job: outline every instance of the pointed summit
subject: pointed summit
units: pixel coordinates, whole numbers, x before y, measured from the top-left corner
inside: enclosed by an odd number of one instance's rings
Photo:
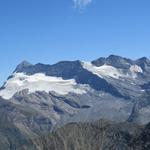
[[[123,63],[133,63],[133,61],[132,60],[121,56],[115,55],[111,55],[106,58],[108,62],[109,61],[117,61]]]
[[[16,68],[14,72],[22,72],[23,70],[24,69],[28,67],[32,66],[32,64],[25,60],[21,62]]]
[[[149,72],[150,65],[150,61],[147,57],[143,57],[141,58],[136,60],[136,64],[140,66],[144,71],[148,71]]]
[[[110,55],[106,58],[109,59],[123,59],[123,57],[116,55]]]
[[[106,58],[102,57],[101,57],[96,60],[92,61],[92,65],[93,63],[94,65],[99,67],[100,66],[105,65],[103,64],[110,65],[117,68],[127,69],[135,62],[130,59],[125,58],[120,56],[115,55],[111,55]]]
[[[147,57],[143,57],[139,59],[138,58],[137,62],[146,63],[150,63],[150,61]]]

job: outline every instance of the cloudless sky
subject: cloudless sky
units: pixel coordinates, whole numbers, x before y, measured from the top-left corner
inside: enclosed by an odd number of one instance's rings
[[[27,60],[32,63],[42,62],[43,63],[51,64],[61,60],[74,60],[78,59],[85,60],[92,60],[102,56],[107,56],[111,54],[114,54],[135,59],[144,56],[150,57],[150,0],[93,0],[92,3],[82,10],[76,9],[74,6],[73,0],[0,0],[0,73],[0,83],[2,83],[14,69],[18,63],[19,63],[23,60]]]

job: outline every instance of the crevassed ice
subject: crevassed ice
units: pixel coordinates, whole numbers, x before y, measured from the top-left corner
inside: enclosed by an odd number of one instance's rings
[[[57,77],[47,76],[46,75],[42,73],[38,73],[33,75],[27,75],[23,73],[14,73],[13,76],[13,78],[11,78],[5,83],[4,87],[5,87],[4,89],[0,91],[0,96],[6,99],[10,99],[15,93],[23,90],[24,89],[28,89],[30,93],[34,93],[36,91],[44,91],[46,92],[53,91],[59,94],[64,95],[69,93],[70,92],[79,94],[83,94],[86,93],[86,85],[81,85],[76,83],[74,79],[66,80],[62,79],[61,77]]]

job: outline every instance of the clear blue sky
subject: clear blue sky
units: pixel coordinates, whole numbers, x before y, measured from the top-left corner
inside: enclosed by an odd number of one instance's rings
[[[76,4],[76,9],[73,0],[0,0],[0,57],[0,84],[13,71],[17,64],[23,60],[27,60],[33,63],[41,62],[46,63],[54,63],[60,60],[75,60],[73,59],[91,60],[101,56],[107,56],[110,54],[115,54],[127,57],[134,58],[145,56],[150,57],[150,0],[93,0],[86,6],[86,0],[79,0],[81,4]]]

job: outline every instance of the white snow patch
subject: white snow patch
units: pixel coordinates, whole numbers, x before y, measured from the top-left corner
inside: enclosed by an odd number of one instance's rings
[[[29,93],[33,93],[37,91],[44,91],[46,92],[53,91],[59,94],[64,95],[65,95],[71,92],[73,93],[82,94],[86,93],[87,86],[85,85],[81,85],[76,83],[74,79],[66,80],[62,79],[61,77],[57,77],[47,76],[45,74],[39,73],[32,75],[30,75],[30,76],[23,73],[14,73],[13,76],[13,78],[10,78],[6,83],[5,82],[4,89],[0,91],[0,96],[6,99],[10,99],[15,93],[23,90],[24,89],[28,89],[29,91]]]
[[[103,78],[103,76],[108,76],[113,78],[120,79],[118,78],[123,76],[124,75],[120,72],[122,71],[117,70],[115,67],[108,65],[104,65],[99,67],[95,66],[90,62],[82,62],[82,65],[84,69],[86,69],[94,74],[98,75],[99,77]]]
[[[143,73],[143,71],[141,67],[137,65],[133,65],[130,67],[130,71],[133,73]]]
[[[143,71],[141,67],[137,65],[132,65],[129,69],[129,70],[131,74],[132,78],[135,78],[133,79],[137,78],[137,73],[143,73]]]

